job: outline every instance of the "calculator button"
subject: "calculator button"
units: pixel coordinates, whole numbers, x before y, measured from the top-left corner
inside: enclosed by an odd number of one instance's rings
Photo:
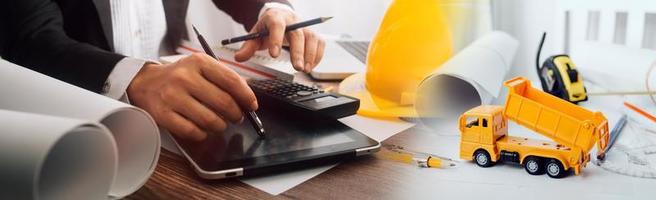
[[[312,92],[310,91],[299,91],[295,93],[299,96],[307,96],[312,95]]]

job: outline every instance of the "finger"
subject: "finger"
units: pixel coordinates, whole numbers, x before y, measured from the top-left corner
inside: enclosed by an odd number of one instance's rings
[[[235,54],[235,60],[239,62],[243,62],[248,60],[249,59],[254,55],[256,51],[261,50],[263,47],[262,43],[262,39],[252,39],[254,40],[249,40],[244,42],[240,48]],[[264,30],[264,27],[261,21],[258,21],[253,27],[249,33],[255,33]]]
[[[243,113],[236,102],[229,94],[224,91],[220,89],[210,82],[203,77],[199,77],[197,78],[199,86],[197,87],[190,87],[189,89],[192,96],[210,108],[215,112],[220,114],[224,118],[234,123],[240,122],[243,118]]]
[[[215,132],[222,132],[227,126],[221,117],[212,111],[193,97],[188,95],[178,95],[177,100],[174,104],[173,110],[179,113],[186,118],[192,121],[196,126],[200,127],[204,130]]]
[[[252,57],[261,47],[261,41],[260,39],[256,39],[254,40],[250,40],[243,43],[241,47],[235,54],[235,60],[239,62],[243,62],[246,61]]]
[[[221,64],[217,61],[218,62],[210,62],[209,65],[201,68],[202,73],[205,78],[215,85],[228,93],[234,100],[238,104],[243,108],[249,111],[257,110],[258,106],[256,98],[253,92],[244,79],[241,78],[237,73]]]
[[[317,53],[318,45],[318,39],[314,34],[313,32],[309,31],[305,31],[304,34],[305,41],[304,58],[305,63],[303,66],[303,71],[307,73],[309,73],[315,65],[316,53]]]
[[[179,114],[173,111],[169,111],[162,114],[157,121],[159,122],[159,124],[176,136],[184,139],[188,139],[198,141],[202,141],[207,137],[207,133],[199,128],[193,123]]]
[[[312,67],[313,70],[321,61],[324,54],[325,48],[325,41],[323,39],[319,39],[318,42],[317,52],[316,55],[315,59],[314,64]]]
[[[304,69],[303,65],[304,65],[305,40],[302,30],[296,29],[298,30],[291,31],[287,33],[288,40],[290,44],[290,55],[293,67],[298,71],[303,71]]]
[[[285,34],[285,28],[286,24],[284,19],[281,17],[271,17],[265,22],[266,28],[269,32],[269,37],[264,41],[265,45],[269,50],[270,55],[275,58],[279,56],[283,42]]]

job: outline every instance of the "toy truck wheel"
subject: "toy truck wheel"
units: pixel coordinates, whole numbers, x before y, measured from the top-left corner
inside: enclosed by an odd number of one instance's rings
[[[489,167],[490,167],[494,164],[492,160],[491,161],[491,157],[487,151],[483,150],[477,150],[474,154],[474,160],[478,166],[486,168]]]
[[[549,159],[546,164],[546,174],[552,178],[564,178],[567,172],[566,170],[561,163],[561,162],[555,159]]]
[[[528,156],[530,157],[525,158],[524,163],[524,167],[527,172],[528,173],[532,175],[541,175],[545,173],[545,166],[542,159],[538,157],[532,156]]]

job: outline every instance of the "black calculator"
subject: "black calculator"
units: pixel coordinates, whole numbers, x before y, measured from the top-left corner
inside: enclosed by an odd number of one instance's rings
[[[271,105],[288,111],[303,112],[311,114],[315,114],[336,119],[356,114],[360,104],[359,99],[343,95],[323,91],[316,87],[312,87],[286,80],[278,79],[250,79],[248,84],[253,90],[258,99],[259,103],[263,105]]]

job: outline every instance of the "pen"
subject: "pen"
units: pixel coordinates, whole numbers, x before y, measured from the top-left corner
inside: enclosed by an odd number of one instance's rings
[[[245,112],[245,117],[249,120],[256,132],[260,137],[263,137],[265,133],[262,122],[254,111],[247,111],[249,112]],[[218,58],[213,52],[204,38],[199,32],[196,28],[196,27],[192,25],[194,31],[201,45],[205,52],[205,53],[218,60]]]
[[[622,130],[625,126],[627,122],[627,115],[623,115],[619,120],[615,126],[613,128],[610,133],[610,138],[607,146],[604,150],[604,152],[603,156],[598,157],[598,159],[603,160],[604,160],[607,154],[606,153],[611,149],[618,137]]]
[[[607,152],[613,145],[618,137],[620,133],[625,126],[627,122],[627,115],[623,115],[612,130],[611,131],[611,137],[608,146],[605,151]]]
[[[225,39],[221,41],[222,45],[225,45],[243,41],[259,38],[268,36],[270,31],[266,30],[262,31],[245,35],[227,39]],[[313,25],[317,24],[322,23],[330,19],[332,19],[332,17],[321,17],[317,18],[289,25],[285,27],[285,32],[286,32]]]

